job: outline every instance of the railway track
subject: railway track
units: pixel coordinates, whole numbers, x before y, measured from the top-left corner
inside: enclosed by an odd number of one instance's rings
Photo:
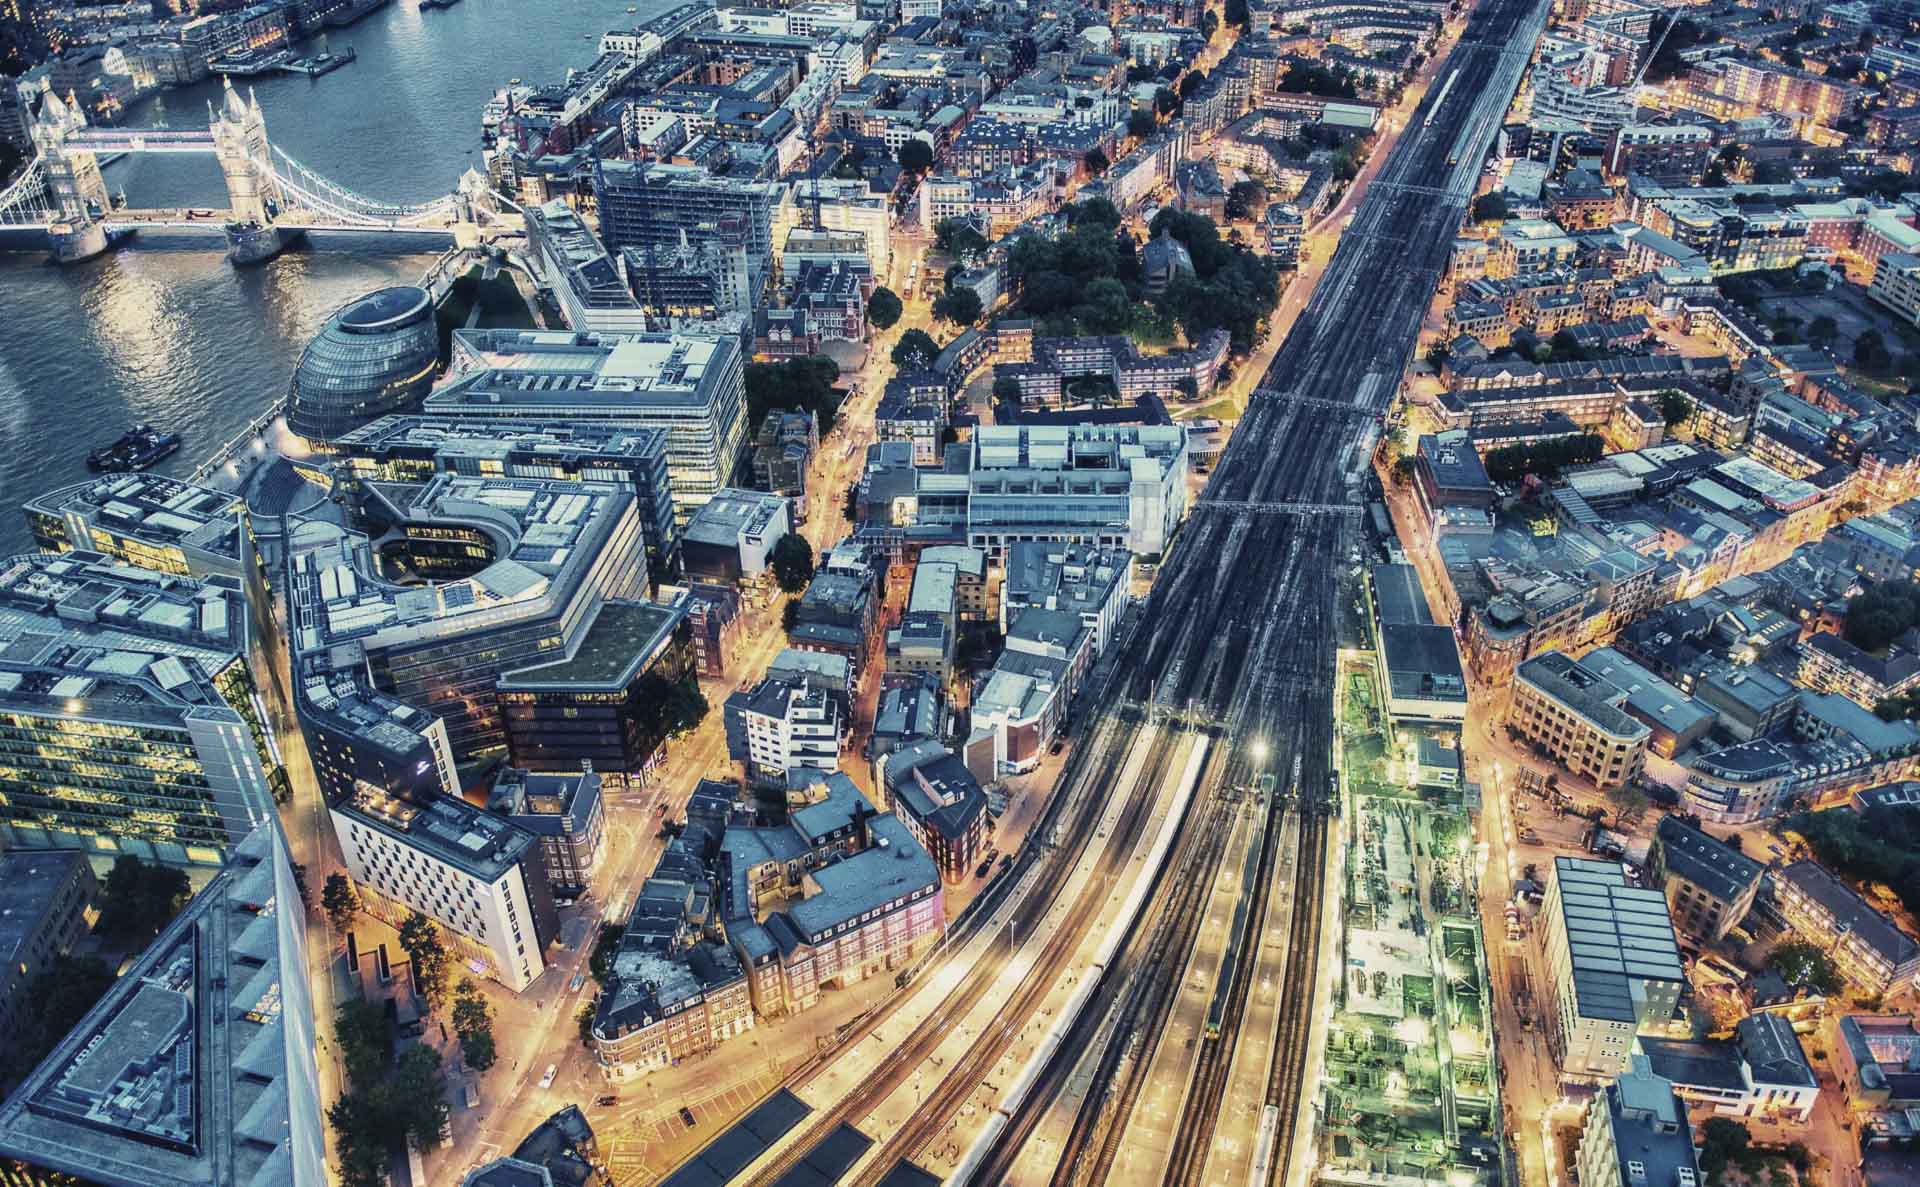
[[[1322,896],[1327,865],[1328,817],[1317,814],[1303,820],[1297,863],[1303,882],[1315,888],[1313,895],[1295,893],[1290,931],[1294,939],[1289,951],[1285,983],[1295,989],[1284,998],[1264,1103],[1278,1112],[1269,1177],[1260,1176],[1260,1167],[1250,1187],[1265,1187],[1270,1181],[1284,1186],[1288,1183],[1305,1090],[1305,1072],[1311,1052],[1318,965],[1324,917]]]
[[[948,1119],[986,1079],[1021,1032],[1023,1020],[1033,1017],[1048,994],[1054,990],[1058,975],[1081,946],[1086,933],[1109,901],[1116,867],[1126,862],[1151,818],[1150,811],[1129,811],[1123,818],[1132,826],[1118,836],[1108,852],[1115,858],[1101,874],[1090,881],[1085,892],[1072,908],[1069,921],[1050,936],[1040,959],[1010,999],[1000,1007],[961,1060],[945,1072],[925,1101],[916,1109],[911,1123],[887,1137],[876,1154],[869,1158],[866,1171],[854,1180],[855,1187],[873,1187],[902,1159],[918,1153],[944,1129]],[[1156,793],[1162,785],[1184,731],[1161,730],[1155,738],[1135,786],[1138,793]]]

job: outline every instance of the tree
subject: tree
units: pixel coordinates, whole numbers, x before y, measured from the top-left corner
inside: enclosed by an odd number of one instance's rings
[[[1135,108],[1128,117],[1128,134],[1137,139],[1144,139],[1152,135],[1157,129],[1158,125],[1154,113],[1149,109]]]
[[[1692,416],[1694,409],[1693,403],[1684,393],[1668,388],[1659,394],[1659,406],[1666,425],[1672,427],[1682,423]]]
[[[1182,101],[1189,99],[1202,87],[1207,80],[1207,76],[1200,71],[1196,70],[1188,73],[1183,77],[1178,85],[1178,94]]]
[[[995,377],[992,388],[992,398],[997,403],[1009,403],[1017,405],[1023,401],[1023,389],[1018,380],[1010,374],[1000,374]]]
[[[15,1082],[33,1070],[106,994],[116,981],[115,969],[96,956],[57,955],[25,984],[17,998],[20,1025],[0,1048],[0,1083]]]
[[[1698,1159],[1700,1170],[1710,1182],[1718,1182],[1730,1164],[1743,1160],[1750,1146],[1751,1136],[1747,1128],[1739,1122],[1726,1117],[1711,1117],[1701,1125],[1701,1147]]]
[[[922,370],[930,368],[939,355],[941,348],[924,330],[914,328],[904,332],[896,343],[891,353],[891,360],[896,367],[902,370]]]
[[[335,1044],[341,1054],[349,1084],[357,1088],[369,1088],[383,1079],[389,1067],[391,1039],[385,1014],[380,1007],[358,997],[340,1002],[334,1018]]]
[[[839,376],[839,367],[829,356],[815,355],[772,363],[748,363],[744,375],[748,423],[756,429],[769,412],[777,409],[813,413],[822,435],[830,430],[837,418],[842,393],[834,386]]]
[[[1202,15],[1200,26],[1200,31],[1203,38],[1210,41],[1219,27],[1219,19],[1213,10],[1209,8]]]
[[[383,1127],[382,1119],[375,1112],[376,1107],[368,1093],[350,1092],[336,1099],[327,1112],[328,1121],[336,1133],[336,1162],[343,1187],[387,1187],[386,1167],[392,1152],[380,1139],[379,1132]]]
[[[148,863],[129,855],[122,855],[115,860],[102,891],[101,912],[95,930],[103,935],[140,944],[152,939],[178,913],[190,896],[190,883],[185,871]]]
[[[989,241],[971,221],[953,218],[944,218],[937,222],[935,228],[935,245],[937,249],[963,260],[975,258],[988,250]]]
[[[805,538],[796,533],[789,532],[778,540],[769,554],[769,564],[779,587],[787,593],[798,593],[806,589],[813,576],[814,556],[812,548]]]
[[[484,1072],[496,1063],[497,1055],[491,1027],[492,1012],[489,1004],[471,977],[463,977],[455,988],[450,1019],[459,1039],[465,1064],[475,1070]]]
[[[1178,95],[1171,89],[1164,87],[1157,90],[1154,99],[1154,109],[1160,116],[1170,117],[1176,114],[1180,108],[1180,101]]]
[[[1836,319],[1829,315],[1822,314],[1813,318],[1807,328],[1807,338],[1809,343],[1821,346],[1831,343],[1838,336],[1838,327]]]
[[[1878,374],[1884,374],[1892,369],[1892,359],[1881,334],[1876,330],[1869,329],[1854,340],[1853,363],[1864,370]]]
[[[959,287],[937,298],[932,309],[935,316],[960,326],[969,326],[976,322],[983,312],[979,295],[971,288]]]
[[[322,895],[322,906],[333,928],[342,932],[351,922],[360,905],[353,885],[345,874],[337,872],[330,875],[325,882]]]
[[[575,1019],[579,1038],[582,1046],[592,1050],[594,1041],[593,1027],[597,1006],[593,1000],[584,1003],[576,1013]]]
[[[789,601],[782,608],[782,630],[789,634],[794,630],[798,622],[799,601]]]
[[[898,322],[903,312],[903,306],[899,297],[890,289],[878,286],[868,301],[867,310],[868,321],[877,329],[883,331],[889,329]]]
[[[1105,173],[1110,167],[1111,163],[1105,153],[1100,147],[1096,146],[1085,153],[1083,157],[1083,163],[1090,176],[1099,176]]]
[[[1512,481],[1530,473],[1546,478],[1556,476],[1563,467],[1597,461],[1604,451],[1604,442],[1597,434],[1585,434],[1568,437],[1544,440],[1492,450],[1485,458],[1485,470],[1494,481]]]
[[[1174,386],[1184,401],[1191,402],[1199,398],[1198,385],[1191,375],[1179,377]]]
[[[1230,189],[1224,210],[1228,219],[1243,220],[1254,218],[1267,199],[1265,188],[1258,182],[1251,179],[1235,182]]]
[[[1505,221],[1509,216],[1509,209],[1504,193],[1500,191],[1491,191],[1474,199],[1471,209],[1472,220],[1477,224]]]
[[[412,975],[429,1012],[435,1012],[444,1003],[451,972],[451,961],[435,924],[430,918],[417,911],[410,914],[399,929],[399,944],[408,954],[412,969]]]
[[[589,972],[596,982],[604,985],[612,979],[612,963],[624,934],[624,924],[604,922],[600,926],[589,960]]]
[[[902,143],[897,155],[898,162],[903,171],[912,174],[923,174],[932,167],[934,159],[932,147],[925,141],[915,138],[910,138]]]
[[[1828,954],[1814,943],[1796,941],[1783,944],[1773,950],[1767,957],[1767,967],[1777,972],[1791,985],[1803,986],[1824,996],[1835,996],[1844,989],[1844,982]]]
[[[399,1057],[386,1094],[389,1113],[400,1125],[402,1138],[418,1150],[424,1151],[438,1142],[445,1131],[449,1108],[446,1098],[446,1084],[440,1057],[434,1049],[425,1045],[413,1045]]]

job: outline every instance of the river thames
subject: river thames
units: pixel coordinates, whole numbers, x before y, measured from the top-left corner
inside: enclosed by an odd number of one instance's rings
[[[33,493],[85,478],[86,451],[142,421],[183,433],[186,444],[157,470],[184,475],[281,398],[302,346],[339,304],[382,284],[416,281],[432,261],[431,255],[292,251],[258,268],[235,269],[210,239],[205,250],[135,246],[67,269],[46,264],[44,253],[0,253],[0,475],[0,557],[31,546],[18,504]],[[375,199],[418,203],[451,191],[464,169],[479,165],[479,116],[486,99],[513,78],[535,85],[562,81],[568,67],[586,68],[604,31],[629,26],[668,6],[668,0],[634,0],[636,15],[625,0],[463,0],[451,9],[422,12],[413,0],[395,0],[380,11],[311,45],[357,51],[355,63],[318,79],[287,75],[252,80],[272,140],[288,154],[343,186]],[[225,206],[224,189],[212,157],[128,157],[105,170],[109,187],[135,207]],[[133,126],[205,127],[207,103],[219,99],[216,81],[164,93],[136,107],[125,122]]]

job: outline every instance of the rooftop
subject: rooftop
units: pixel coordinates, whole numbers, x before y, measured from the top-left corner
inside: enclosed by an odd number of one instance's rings
[[[1642,1021],[1637,1005],[1644,999],[1644,982],[1684,983],[1685,978],[1665,899],[1659,891],[1627,886],[1618,864],[1558,856],[1554,872],[1560,895],[1560,910],[1567,933],[1577,1007],[1583,1017],[1630,1023]]]
[[[735,488],[724,488],[715,492],[710,501],[694,512],[683,533],[683,540],[731,549],[737,547],[743,539],[756,537],[764,533],[774,518],[786,509],[788,502],[786,496]]]
[[[423,804],[394,798],[362,781],[352,796],[332,810],[352,822],[392,835],[407,846],[491,884],[517,864],[535,839],[532,834],[455,796],[438,796]]]
[[[325,1187],[324,1134],[315,1086],[314,1029],[304,994],[281,995],[282,975],[304,976],[298,949],[302,927],[292,876],[276,825],[259,827],[231,852],[230,862],[127,969],[104,997],[0,1107],[0,1155],[108,1187],[203,1187],[211,1183]]]
[[[1758,881],[1765,871],[1763,865],[1675,816],[1662,816],[1656,833],[1664,866],[1672,874],[1703,889],[1720,901],[1735,901]]]
[[[664,650],[687,613],[685,604],[667,605],[641,600],[609,600],[601,605],[572,655],[562,660],[506,673],[501,677],[501,687],[518,689],[555,686],[602,686],[624,688]]]
[[[38,514],[76,518],[92,526],[157,546],[173,546],[210,553],[239,563],[244,504],[238,496],[151,473],[128,473],[109,475],[46,492],[27,501],[23,508],[30,518]]]

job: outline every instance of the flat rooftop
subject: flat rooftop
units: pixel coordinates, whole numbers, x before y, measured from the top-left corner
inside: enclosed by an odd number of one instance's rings
[[[23,508],[27,513],[79,518],[100,528],[151,544],[197,550],[239,563],[244,503],[238,496],[151,473],[131,473],[105,476],[44,493],[27,501]]]
[[[636,600],[616,600],[603,603],[572,656],[555,662],[509,672],[501,678],[501,687],[521,689],[544,686],[625,685],[666,647],[676,627],[686,618],[686,608]]]

